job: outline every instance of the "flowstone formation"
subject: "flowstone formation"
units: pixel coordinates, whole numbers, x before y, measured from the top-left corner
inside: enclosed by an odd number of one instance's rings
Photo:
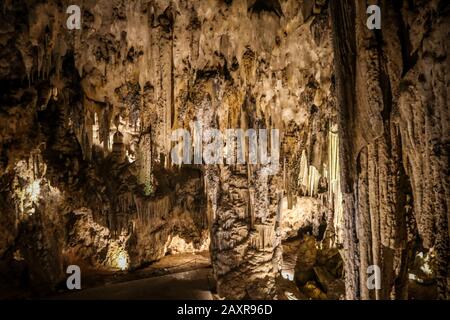
[[[344,217],[346,229],[344,240],[346,251],[346,286],[348,299],[403,299],[407,298],[408,288],[409,267],[418,251],[429,253],[435,257],[433,271],[436,275],[438,296],[442,299],[448,298],[449,286],[449,155],[448,79],[449,63],[448,51],[449,43],[449,5],[443,1],[379,1],[383,15],[382,29],[371,31],[363,26],[367,16],[365,2],[347,0],[343,1],[331,1],[330,8],[333,24],[334,49],[336,62],[336,86],[339,120],[342,190],[344,201]],[[369,291],[366,284],[368,275],[366,271],[369,265],[378,265],[382,272],[380,289]]]
[[[77,264],[84,270],[136,270],[169,254],[208,251],[217,287],[216,297],[234,299],[342,299],[345,283],[346,299],[407,299],[409,283],[436,285],[440,298],[447,298],[449,259],[448,194],[448,129],[447,92],[449,9],[445,1],[378,1],[382,9],[382,29],[367,29],[367,1],[337,0],[98,0],[68,1],[8,0],[0,4],[0,287],[33,288],[42,295],[65,282],[66,265]],[[382,289],[371,290],[367,285],[369,266],[380,267]],[[80,27],[71,28],[73,12],[68,6],[80,7]],[[244,132],[244,140],[231,133]],[[216,141],[214,131],[224,138]]]

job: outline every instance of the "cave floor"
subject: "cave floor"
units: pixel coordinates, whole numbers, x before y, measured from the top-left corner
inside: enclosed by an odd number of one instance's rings
[[[186,253],[170,255],[167,255],[157,261],[152,263],[145,267],[126,272],[120,271],[88,271],[83,277],[84,288],[88,288],[142,279],[162,276],[205,268],[210,268],[211,266],[208,250],[204,252],[194,253]]]
[[[72,292],[56,297],[56,299],[67,300],[89,300],[93,299],[98,300],[139,300],[160,299],[164,300],[179,299],[206,300],[212,300],[213,298],[211,291],[213,284],[212,268],[202,268],[193,270],[168,274],[166,275],[112,284],[94,288],[90,288],[72,293]]]
[[[168,255],[146,267],[129,272],[91,271],[84,274],[82,278],[82,290],[73,292],[63,291],[50,299],[73,300],[79,299],[84,300],[101,299],[112,300],[135,299],[139,300],[156,299],[214,299],[213,294],[215,290],[215,282],[210,262],[209,251],[203,252]],[[283,243],[284,253],[283,269],[288,271],[293,277],[296,258],[296,250],[299,240],[295,239]]]
[[[82,290],[73,292],[63,291],[50,299],[74,300],[78,299],[85,300],[100,299],[111,300],[134,299],[140,300],[155,299],[214,299],[215,283],[210,262],[209,251],[204,252],[168,255],[146,267],[129,272],[91,271],[84,274],[82,280]],[[294,239],[283,243],[284,257],[283,269],[293,276],[296,258],[296,249],[300,240]]]
[[[110,272],[106,271],[88,272],[82,279],[82,291],[70,292],[65,291],[51,299],[115,299],[119,300],[124,299],[135,299],[139,300],[156,299],[212,299],[212,291],[215,286],[209,256],[209,252],[168,255],[146,267],[135,270],[131,272]]]

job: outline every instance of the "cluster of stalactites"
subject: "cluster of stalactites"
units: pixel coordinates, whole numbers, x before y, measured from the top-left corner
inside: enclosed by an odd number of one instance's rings
[[[328,164],[326,174],[328,185],[328,198],[329,206],[333,213],[333,217],[332,222],[334,226],[335,237],[338,243],[343,243],[343,208],[342,203],[343,199],[341,191],[339,160],[339,136],[337,132],[337,126],[333,125],[329,131],[328,136]],[[327,222],[331,224],[331,221]]]
[[[317,196],[318,192],[319,182],[321,175],[317,168],[309,164],[306,153],[303,149],[300,161],[300,169],[298,177],[298,182],[304,192],[304,196]]]
[[[329,209],[332,214],[328,218],[328,223],[333,223],[336,240],[342,244],[343,236],[342,231],[343,219],[342,196],[340,182],[339,155],[339,138],[336,125],[331,125],[327,137],[327,155],[321,168],[317,168],[311,165],[305,150],[302,151],[300,159],[299,171],[297,179],[300,190],[302,196],[313,197],[319,197]],[[327,189],[324,190],[325,185]]]
[[[15,176],[13,183],[14,196],[16,207],[17,221],[23,220],[32,215],[35,211],[35,206],[38,204],[41,197],[41,183],[42,185],[46,173],[47,167],[42,157],[40,150],[38,149],[32,151],[28,159],[19,161],[14,168]]]
[[[255,249],[259,250],[263,250],[266,248],[273,248],[274,244],[275,234],[275,230],[274,226],[270,225],[255,225],[254,228],[255,228],[255,232],[251,235],[250,242],[250,246]]]
[[[171,204],[170,195],[165,196],[157,199],[148,199],[135,196],[134,199],[137,215],[137,219],[140,223],[145,225],[150,223],[156,219],[167,219],[169,216],[171,208]]]

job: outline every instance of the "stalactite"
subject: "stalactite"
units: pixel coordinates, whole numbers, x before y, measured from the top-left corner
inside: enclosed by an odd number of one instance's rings
[[[306,152],[307,151],[303,150],[301,155],[300,166],[298,181],[299,185],[301,185],[305,187],[309,184],[307,183],[309,174],[308,173],[309,166],[308,165],[308,161],[306,157]],[[305,189],[304,188],[304,193],[307,194],[307,190]]]
[[[117,211],[126,214],[132,213],[135,205],[133,194],[130,192],[124,192],[126,193],[122,193],[118,196],[117,203]]]
[[[255,228],[256,232],[251,238],[251,247],[252,247],[258,250],[263,250],[266,248],[272,248],[274,244],[275,238],[275,233],[274,226],[270,225],[255,225]]]
[[[332,222],[334,227],[335,239],[338,243],[343,243],[343,216],[342,195],[340,187],[339,151],[339,137],[337,133],[337,125],[332,125],[328,135],[328,164],[326,177],[328,182],[328,199],[332,214]]]
[[[300,162],[300,168],[298,178],[298,183],[301,187],[302,191],[305,196],[310,196],[314,197],[318,195],[318,191],[319,181],[322,175],[317,168],[309,164],[306,153],[303,149]]]
[[[153,181],[152,167],[153,165],[152,150],[151,134],[146,134],[141,137],[138,148],[137,165],[138,163],[138,179],[139,183],[144,185],[144,192],[146,196],[150,195],[154,192]]]
[[[39,203],[40,198],[42,197],[41,192],[42,185],[46,183],[45,177],[47,172],[47,166],[42,156],[40,148],[37,148],[31,152],[28,158],[20,161],[15,165],[14,170],[15,177],[13,181],[13,186],[14,194],[12,198],[15,200],[16,214],[16,223],[27,219],[35,213],[35,208]]]
[[[441,164],[449,161],[439,152],[434,152],[432,145],[442,145],[449,134],[439,124],[448,123],[442,102],[445,98],[444,77],[436,78],[429,73],[434,69],[436,75],[443,70],[441,66],[448,58],[443,54],[440,60],[426,58],[429,50],[444,52],[442,38],[449,23],[442,24],[441,19],[430,21],[430,25],[421,25],[419,33],[406,31],[415,17],[435,11],[434,7],[427,5],[405,9],[399,17],[378,33],[367,30],[362,22],[366,19],[365,6],[356,1],[331,1],[335,38],[334,44],[337,66],[337,90],[342,120],[340,129],[342,154],[359,156],[340,163],[346,166],[356,160],[356,170],[342,167],[344,200],[353,196],[355,207],[347,205],[345,213],[351,229],[355,211],[359,226],[358,240],[364,239],[368,223],[367,212],[370,216],[372,263],[379,266],[382,271],[382,289],[374,291],[376,299],[405,298],[407,290],[407,268],[411,238],[415,231],[414,220],[410,215],[412,205],[417,223],[417,230],[425,248],[437,248],[437,236],[447,249],[436,255],[442,261],[437,278],[440,297],[445,297],[448,290],[446,280],[448,273],[448,219],[443,199],[445,195]],[[353,276],[354,268],[348,261],[346,267],[348,296],[357,297],[360,289],[363,299],[368,297],[362,281],[358,288],[354,286]],[[346,257],[361,263],[357,268],[362,276],[367,259],[366,248],[360,247],[355,255]],[[410,58],[410,45],[397,37],[400,33],[414,44],[418,37],[423,45],[415,47],[417,56]],[[354,173],[365,175],[366,150],[360,148],[367,144],[367,183],[353,184]],[[391,19],[395,14],[396,6],[386,2],[386,19]],[[348,245],[356,241],[350,231],[346,236]],[[436,232],[437,225],[446,227],[446,232]],[[349,39],[344,45],[338,39]],[[369,205],[365,202],[369,193]],[[354,137],[348,134],[355,130]],[[397,53],[402,50],[402,57]]]
[[[371,265],[371,254],[370,221],[369,200],[368,185],[367,162],[368,164],[367,155],[367,150],[363,149],[360,154],[359,164],[360,162],[360,171],[357,188],[358,199],[357,218],[357,230],[359,243],[360,263],[359,275],[361,292],[361,299],[366,300],[370,298],[369,289],[366,284],[368,275],[367,274],[368,266]]]
[[[152,220],[157,219],[168,219],[170,211],[172,205],[170,197],[168,195],[161,198],[155,199],[147,199],[141,198],[135,195],[134,198],[134,202],[136,207],[137,217],[139,222],[144,225],[148,225],[152,223]]]
[[[210,227],[212,262],[218,282],[218,292],[229,298],[272,298],[281,247],[280,227],[281,205],[292,212],[299,208],[298,202],[312,197],[318,208],[308,221],[317,237],[327,208],[327,228],[344,258],[348,299],[406,298],[409,257],[418,246],[436,254],[436,276],[440,298],[448,296],[449,249],[448,114],[448,10],[440,10],[442,1],[426,3],[379,0],[382,10],[382,30],[366,29],[367,1],[346,0],[316,1],[281,1],[282,10],[257,12],[238,1],[122,1],[83,4],[82,31],[65,29],[66,12],[51,1],[14,6],[7,0],[3,6],[7,17],[0,71],[12,102],[20,101],[6,110],[0,132],[10,131],[4,145],[11,148],[0,153],[0,169],[16,164],[16,149],[34,148],[35,140],[48,141],[48,159],[53,160],[52,150],[66,142],[59,155],[71,180],[66,186],[65,171],[53,179],[64,185],[69,197],[91,208],[95,219],[110,227],[111,237],[118,237],[133,222],[134,234],[129,258],[135,263],[163,255],[178,218],[185,217],[196,226]],[[282,140],[282,169],[274,175],[266,176],[268,167],[261,164],[247,164],[206,165],[199,150],[195,165],[170,168],[171,130],[186,129],[197,119],[204,129],[280,129]],[[41,158],[36,157],[28,161],[26,186],[17,186],[17,199],[34,196],[42,185]],[[200,196],[193,192],[186,197],[202,198],[198,205],[179,195],[186,186],[172,177],[194,168],[201,177]],[[368,265],[378,265],[382,271],[382,289],[371,291],[365,285]],[[191,127],[194,149],[211,141]],[[331,15],[335,63],[331,51],[327,15]],[[112,250],[111,265],[119,254],[129,254],[121,244]],[[18,211],[30,214],[33,204],[16,202]],[[47,118],[57,109],[58,122],[47,126]],[[26,78],[30,88],[22,87],[24,100],[16,90]],[[19,127],[29,127],[32,132],[20,137]],[[71,63],[79,73],[69,77]],[[80,145],[71,142],[72,129]],[[115,180],[107,182],[106,168]],[[69,107],[77,103],[83,106],[77,111]],[[336,91],[338,104],[337,114],[333,98]],[[17,108],[19,116],[9,123]],[[127,162],[122,153],[125,148],[129,155]],[[102,150],[108,157],[97,157]],[[65,160],[69,153],[75,160]]]

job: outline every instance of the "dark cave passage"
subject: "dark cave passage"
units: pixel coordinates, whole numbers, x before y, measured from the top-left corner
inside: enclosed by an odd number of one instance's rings
[[[233,0],[73,1],[80,9],[79,29],[76,10],[69,14],[63,0],[19,0],[0,3],[0,299],[196,299],[365,300],[448,299],[450,286],[449,163],[449,4],[445,1],[394,0],[365,1],[349,0]],[[368,6],[374,2],[381,8],[381,29],[368,28]],[[81,290],[69,289],[70,265],[81,272]]]

